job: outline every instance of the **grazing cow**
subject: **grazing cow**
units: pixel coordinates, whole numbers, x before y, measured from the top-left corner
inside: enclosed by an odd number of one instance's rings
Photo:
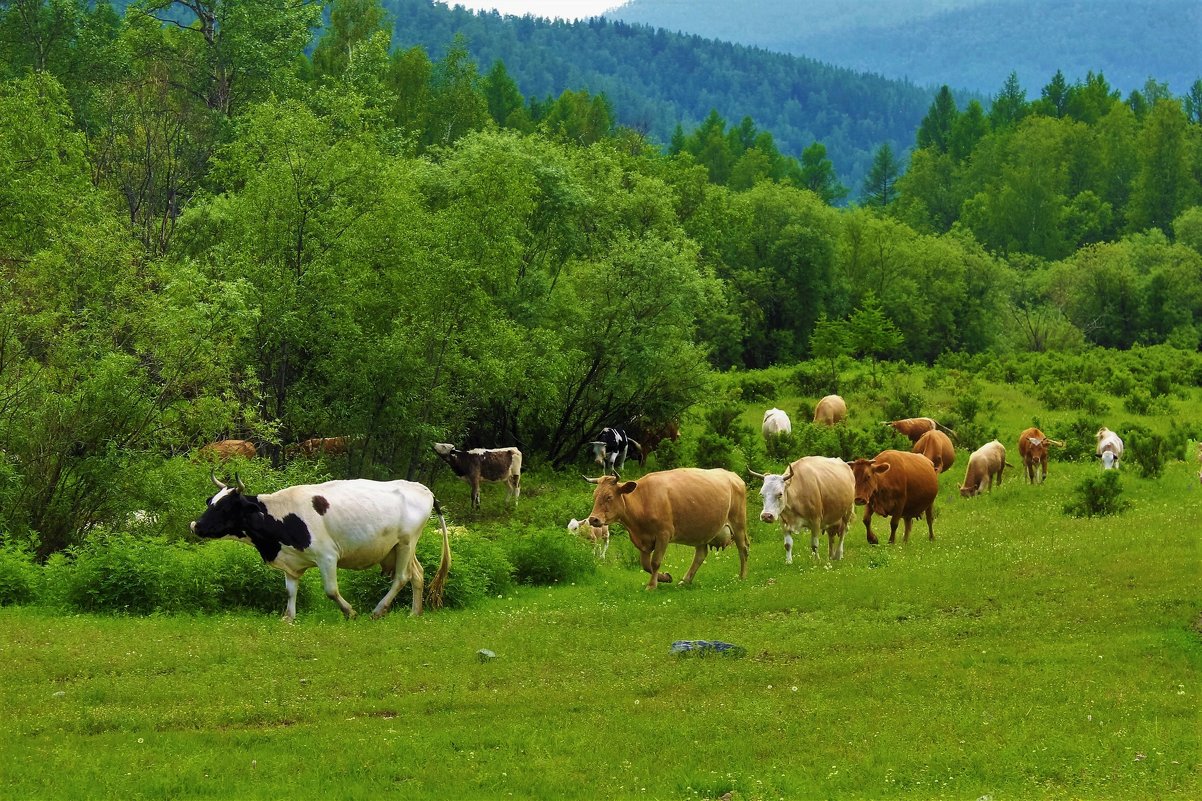
[[[1114,432],[1105,427],[1101,427],[1096,434],[1097,443],[1096,452],[1103,462],[1104,469],[1116,469],[1124,451],[1124,445],[1122,439]]]
[[[871,460],[859,459],[849,463],[855,476],[855,503],[866,507],[863,519],[869,544],[877,544],[878,540],[871,530],[871,518],[874,513],[891,518],[890,544],[894,542],[899,521],[905,520],[904,541],[908,542],[913,519],[925,515],[929,532],[929,539],[933,540],[933,506],[938,490],[938,476],[932,463],[919,454],[886,449]]]
[[[956,433],[929,417],[918,417],[883,422],[882,425],[887,425],[892,427],[897,431],[908,438],[912,443],[916,443],[923,434],[929,431],[938,430],[955,439]]]
[[[938,474],[947,471],[955,461],[955,449],[949,437],[939,430],[933,429],[922,434],[912,447],[911,452],[923,455],[934,465]]]
[[[520,493],[520,477],[522,461],[522,453],[515,447],[492,449],[478,448],[466,451],[459,450],[449,443],[435,443],[432,448],[451,468],[456,475],[468,483],[471,488],[471,508],[480,508],[480,481],[499,482],[504,481],[516,507]]]
[[[579,520],[572,518],[567,525],[568,532],[579,533],[593,543],[595,556],[604,559],[609,543],[610,534],[608,525],[593,526],[588,523],[587,519]]]
[[[299,455],[306,457],[315,457],[325,455],[344,455],[348,448],[348,438],[343,436],[325,437],[307,439],[290,447],[286,451],[286,455],[291,456]]]
[[[846,419],[848,413],[846,403],[842,397],[832,393],[819,400],[814,412],[813,423],[832,426]]]
[[[960,490],[961,496],[965,498],[976,496],[981,492],[986,481],[991,493],[995,480],[1000,487],[1005,467],[1012,467],[1005,459],[1005,449],[1001,442],[995,439],[975,451],[970,455],[965,478]]]
[[[254,443],[246,440],[229,439],[209,443],[200,448],[198,452],[198,458],[208,461],[224,462],[234,458],[252,459],[258,454]]]
[[[599,434],[599,440],[591,442],[595,462],[604,468],[606,473],[621,479],[620,471],[623,467],[626,459],[631,452],[642,462],[642,446],[638,442],[631,438],[621,429],[613,427],[607,427]]]
[[[659,572],[668,543],[676,543],[695,547],[695,557],[682,582],[689,584],[706,557],[708,548],[724,548],[734,541],[740,556],[739,578],[746,578],[749,547],[746,516],[746,486],[738,476],[724,469],[679,468],[649,473],[638,481],[622,482],[611,476],[585,480],[595,484],[593,508],[587,521],[594,527],[618,523],[626,527],[631,541],[639,552],[643,568],[651,576],[646,588],[653,591],[660,582],[672,582],[671,574]]]
[[[762,428],[762,432],[765,439],[770,439],[774,437],[789,434],[791,433],[791,423],[787,414],[782,410],[775,408],[771,408],[764,413]]]
[[[1032,427],[1025,430],[1020,435],[1018,442],[1019,451],[1025,467],[1030,484],[1041,483],[1047,478],[1048,446],[1053,445],[1063,448],[1064,442],[1049,439],[1039,428]],[[1038,483],[1036,479],[1037,471],[1041,473]]]
[[[658,448],[659,444],[665,440],[678,441],[680,436],[679,423],[675,421],[669,421],[659,426],[649,426],[641,424],[634,424],[631,431],[631,437],[637,439],[639,447],[638,459],[640,466],[645,466],[647,457]]]
[[[842,559],[845,532],[854,513],[855,477],[849,465],[840,459],[809,455],[794,461],[782,475],[750,473],[764,480],[761,490],[764,505],[759,519],[769,524],[779,520],[783,530],[786,564],[792,564],[792,534],[806,528],[811,532],[811,554],[817,557],[819,538],[824,530],[828,536],[828,560]]]
[[[421,484],[407,481],[336,480],[314,485],[297,485],[268,494],[248,495],[240,479],[231,487],[212,477],[219,491],[207,501],[207,510],[189,526],[193,533],[203,538],[228,538],[253,543],[266,564],[284,572],[288,596],[284,619],[290,622],[295,619],[297,591],[302,574],[311,567],[319,568],[326,595],[337,603],[348,620],[357,614],[338,591],[337,568],[366,569],[377,564],[392,581],[390,588],[371,613],[374,619],[386,614],[404,583],[412,581],[412,615],[421,614],[424,585],[423,569],[415,554],[417,542],[432,512],[437,512],[442,531],[442,557],[430,589],[432,607],[439,607],[451,559],[448,530],[442,512],[431,491]]]

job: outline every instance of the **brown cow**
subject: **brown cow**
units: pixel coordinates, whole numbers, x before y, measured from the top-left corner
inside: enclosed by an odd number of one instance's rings
[[[980,493],[987,480],[990,493],[995,481],[1000,487],[1005,467],[1012,467],[1005,459],[1005,449],[1001,442],[995,439],[975,451],[970,455],[965,478],[960,490],[961,496],[965,498],[976,496]]]
[[[943,426],[933,419],[928,417],[917,417],[883,422],[882,425],[889,425],[906,437],[913,443],[917,443],[918,439],[927,431],[938,430],[954,438],[955,432]]]
[[[205,445],[199,449],[198,456],[201,460],[224,462],[234,458],[252,459],[258,454],[254,443],[246,440],[228,439],[213,442]]]
[[[813,423],[832,426],[846,419],[848,413],[846,404],[843,398],[836,394],[830,394],[819,400],[814,412]]]
[[[620,523],[627,529],[630,539],[640,554],[643,569],[651,575],[646,589],[655,589],[659,582],[672,582],[671,574],[659,572],[668,543],[677,543],[695,547],[695,557],[682,582],[689,584],[706,557],[709,548],[723,548],[734,542],[740,557],[739,578],[746,578],[749,548],[746,513],[746,485],[740,477],[724,469],[679,468],[649,473],[637,481],[620,482],[613,476],[585,479],[595,485],[593,508],[587,523],[595,527]]]
[[[1041,483],[1046,480],[1048,456],[1048,445],[1055,445],[1062,448],[1066,445],[1063,441],[1051,440],[1039,429],[1034,426],[1023,431],[1018,440],[1018,446],[1030,484]],[[1038,483],[1035,477],[1038,464],[1041,475]]]
[[[293,446],[286,451],[289,456],[298,455],[306,457],[314,457],[324,455],[342,455],[346,453],[348,448],[348,438],[343,436],[325,437],[307,439]]]
[[[849,463],[855,476],[855,504],[866,506],[863,520],[868,542],[875,545],[878,541],[871,529],[871,518],[874,513],[891,518],[890,544],[894,542],[899,521],[905,520],[904,541],[908,542],[913,519],[925,514],[929,532],[929,539],[933,540],[933,506],[938,490],[938,476],[932,463],[921,455],[887,449],[871,460],[859,459]]]
[[[939,473],[947,471],[955,461],[955,450],[951,441],[943,432],[933,429],[922,434],[912,448],[911,452],[923,455],[931,462]]]
[[[458,450],[450,443],[435,443],[432,448],[452,469],[454,473],[468,483],[471,489],[471,504],[474,509],[480,507],[480,481],[505,482],[516,508],[520,492],[520,478],[522,462],[522,453],[515,447],[492,449],[477,448],[467,451]]]
[[[680,436],[679,424],[675,421],[669,421],[658,426],[646,426],[640,422],[632,425],[628,432],[631,439],[636,440],[639,445],[639,466],[645,466],[647,456],[655,450],[662,441],[667,440],[678,441]]]

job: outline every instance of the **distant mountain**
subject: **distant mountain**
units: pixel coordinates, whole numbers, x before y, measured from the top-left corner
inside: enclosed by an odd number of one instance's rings
[[[876,149],[887,140],[899,154],[912,146],[917,128],[932,102],[934,92],[906,82],[886,79],[783,54],[599,18],[572,23],[474,12],[424,0],[383,0],[394,22],[394,48],[424,46],[434,59],[441,58],[456,34],[463,34],[482,74],[500,59],[526,97],[542,100],[570,89],[606,94],[620,123],[643,132],[659,143],[668,143],[677,124],[690,132],[714,109],[733,127],[749,115],[760,131],[770,131],[780,152],[795,157],[815,141],[823,142],[840,180],[856,194]]]
[[[1169,84],[1170,91],[1181,96],[1202,73],[1202,3],[1194,0],[859,0],[739,0],[634,0],[606,14],[608,18],[732,41],[931,86],[945,85],[995,95],[1012,70],[1033,98],[1059,69],[1071,83],[1084,78],[1088,71],[1102,72],[1111,86],[1125,93],[1142,87],[1149,77]]]

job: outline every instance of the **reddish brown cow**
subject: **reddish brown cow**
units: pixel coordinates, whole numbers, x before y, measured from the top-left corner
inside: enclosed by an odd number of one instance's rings
[[[645,426],[641,424],[633,425],[628,432],[630,437],[638,442],[640,446],[639,459],[640,466],[645,466],[647,456],[655,450],[662,441],[667,440],[678,441],[680,436],[679,424],[675,421],[669,421],[659,426]]]
[[[224,462],[234,458],[243,458],[248,459],[253,458],[258,454],[254,443],[246,440],[229,439],[209,443],[200,448],[198,452],[198,457],[203,460]]]
[[[1039,428],[1032,427],[1023,431],[1018,440],[1018,446],[1030,484],[1041,483],[1046,480],[1048,456],[1048,445],[1054,445],[1063,448],[1064,442],[1049,439]],[[1036,481],[1037,465],[1041,474],[1038,482]]]
[[[890,426],[909,439],[912,443],[916,443],[921,436],[928,431],[937,430],[954,437],[956,432],[943,426],[933,419],[928,417],[920,417],[918,418],[909,418],[891,421],[887,421],[881,424]]]
[[[293,446],[289,450],[289,454],[310,457],[325,455],[342,455],[346,453],[348,448],[348,438],[343,436],[325,437],[308,439]]]
[[[919,454],[890,450],[885,450],[871,460],[859,459],[849,463],[855,476],[855,503],[866,507],[863,519],[868,542],[875,545],[878,541],[871,529],[871,518],[874,513],[891,518],[890,544],[894,542],[899,521],[905,520],[904,541],[908,542],[913,518],[925,515],[929,532],[929,539],[933,540],[933,506],[938,490],[938,476],[932,463]]]
[[[846,404],[843,398],[838,395],[833,394],[826,396],[819,400],[815,408],[813,423],[822,425],[833,426],[845,419],[848,413]]]
[[[931,430],[924,433],[912,447],[911,452],[923,455],[931,462],[939,473],[947,471],[955,461],[955,450],[950,438],[940,431],[936,430]]]

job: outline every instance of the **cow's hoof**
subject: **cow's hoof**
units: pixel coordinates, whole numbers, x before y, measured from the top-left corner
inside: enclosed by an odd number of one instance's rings
[[[657,582],[668,583],[673,583],[673,578],[670,573],[664,573],[660,573],[657,578]]]

